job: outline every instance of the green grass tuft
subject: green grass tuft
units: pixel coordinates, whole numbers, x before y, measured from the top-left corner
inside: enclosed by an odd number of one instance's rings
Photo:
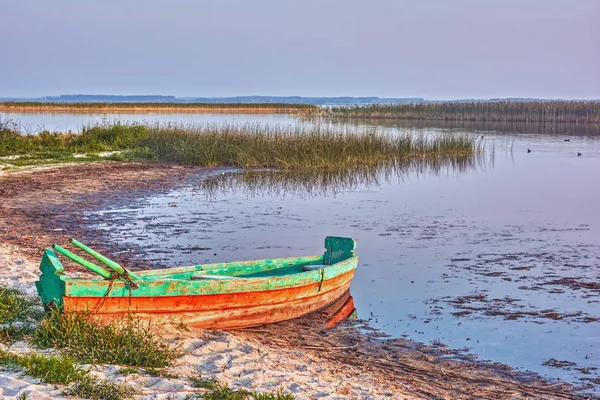
[[[36,325],[41,319],[43,312],[39,299],[27,295],[15,289],[0,287],[0,342],[7,344],[15,341],[22,340],[34,330]]]
[[[146,373],[153,376],[163,377],[169,379],[178,379],[180,376],[178,374],[170,373],[164,370],[165,369],[151,368],[147,368],[143,371]]]
[[[38,299],[27,295],[14,288],[0,287],[0,324],[7,324],[25,321],[31,318],[35,318],[38,319],[43,314],[43,310],[41,308],[41,304]]]
[[[139,143],[148,138],[149,134],[148,130],[145,126],[137,124],[125,124],[117,123],[113,125],[100,125],[83,128],[82,132],[73,141],[71,146],[83,152],[106,151],[115,150],[132,149],[139,145]]]
[[[79,367],[71,357],[65,356],[46,356],[39,354],[20,355],[2,350],[0,350],[0,363],[4,368],[11,369],[21,368],[28,374],[39,379],[45,383],[65,385],[78,380],[80,380],[87,373]]]
[[[120,383],[111,382],[107,380],[99,379],[91,375],[87,375],[81,379],[80,379],[64,390],[63,393],[68,396],[75,396],[95,400],[119,400],[132,398],[136,394],[136,390],[131,385]]]
[[[136,320],[130,317],[109,325],[98,325],[93,323],[89,316],[75,313],[62,313],[57,310],[53,310],[32,335],[32,342],[42,348],[54,347],[84,363],[90,363],[113,364],[149,368],[162,368],[168,366],[179,354],[175,347],[164,343],[162,339],[155,334],[155,329],[151,324]]]
[[[200,377],[192,376],[188,378],[190,380],[192,387],[212,390],[213,389],[219,385],[219,381],[215,378],[206,378]]]
[[[75,362],[71,357],[65,356],[53,356],[47,357],[40,354],[32,354],[20,357],[19,364],[26,370],[28,374],[41,379],[44,383],[59,384],[67,384],[82,378],[85,373]]]
[[[139,369],[137,368],[128,367],[124,367],[119,369],[119,373],[124,375],[135,374],[139,373]]]
[[[291,394],[283,394],[281,390],[275,393],[251,391],[244,389],[239,389],[235,390],[214,378],[190,377],[189,379],[191,382],[193,387],[207,389],[209,392],[202,393],[201,397],[197,396],[191,396],[188,398],[201,398],[205,400],[293,400],[296,398]]]
[[[65,385],[71,385],[64,390],[65,394],[96,400],[121,400],[130,398],[137,392],[129,385],[116,383],[94,377],[90,375],[78,365],[73,358],[61,355],[57,356],[46,356],[39,354],[20,355],[2,350],[0,350],[0,367],[9,370],[21,370],[29,375],[39,379],[43,383]],[[20,398],[27,398],[22,395]]]

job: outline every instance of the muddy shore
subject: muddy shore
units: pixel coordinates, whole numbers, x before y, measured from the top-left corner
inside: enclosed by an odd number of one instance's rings
[[[346,321],[336,328],[326,330],[317,314],[299,320],[226,333],[201,332],[196,336],[208,341],[214,334],[237,346],[246,345],[269,354],[272,359],[288,360],[292,352],[297,358],[297,363],[283,363],[270,379],[274,379],[280,372],[281,386],[289,385],[285,380],[294,375],[303,363],[321,366],[332,381],[318,379],[301,384],[295,393],[298,398],[309,398],[320,392],[329,392],[331,398],[482,398],[496,399],[525,398],[570,399],[591,397],[578,394],[569,383],[544,381],[540,376],[516,371],[505,365],[471,360],[454,352],[443,345],[427,346],[402,339],[385,339],[361,322]],[[71,237],[77,237],[134,268],[147,268],[148,264],[135,248],[123,248],[118,244],[103,240],[102,233],[89,228],[86,215],[93,214],[107,206],[130,204],[148,195],[175,187],[210,171],[173,165],[104,162],[20,170],[3,173],[0,177],[0,261],[2,282],[16,282],[20,286],[31,291],[35,277],[35,264],[42,251],[54,243],[65,243]],[[226,379],[236,386],[245,382],[224,370],[211,372],[218,379]],[[343,382],[351,382],[354,386],[339,391],[335,388]],[[200,354],[193,361],[198,365],[205,354]],[[318,373],[308,368],[303,374]],[[67,266],[68,270],[75,270],[75,266]],[[22,274],[21,279],[10,275]]]

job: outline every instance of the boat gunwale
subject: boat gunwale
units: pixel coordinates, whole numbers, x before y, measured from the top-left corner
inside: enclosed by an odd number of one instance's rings
[[[194,295],[202,296],[207,295],[246,292],[258,292],[266,290],[273,290],[284,289],[312,284],[333,278],[356,268],[358,264],[358,256],[353,256],[332,265],[328,265],[321,269],[310,271],[303,271],[291,274],[230,279],[222,280],[163,279],[147,280],[140,281],[137,289],[131,290],[126,282],[118,280],[92,279],[61,277],[65,284],[65,290],[63,295],[74,297],[152,297]],[[106,290],[110,285],[110,290]]]

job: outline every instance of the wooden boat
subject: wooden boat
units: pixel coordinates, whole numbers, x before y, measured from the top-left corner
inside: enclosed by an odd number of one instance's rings
[[[91,312],[102,320],[119,319],[130,313],[137,317],[174,323],[183,323],[190,327],[208,329],[233,329],[277,322],[294,318],[322,309],[343,298],[347,293],[359,259],[354,253],[356,243],[352,238],[328,237],[324,240],[326,250],[323,255],[221,263],[132,272],[72,238],[71,243],[108,267],[97,265],[57,245],[45,251],[40,266],[42,273],[36,287],[46,309],[58,307],[64,311]],[[57,256],[57,252],[101,276],[94,278],[72,278],[66,275],[63,266]]]

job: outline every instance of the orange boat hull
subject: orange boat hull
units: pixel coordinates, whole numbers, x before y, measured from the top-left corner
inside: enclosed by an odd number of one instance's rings
[[[341,298],[349,289],[354,273],[354,269],[323,282],[283,289],[223,294],[147,297],[78,297],[64,296],[63,301],[64,310],[78,312],[93,311],[95,317],[103,321],[117,320],[131,314],[136,317],[161,323],[178,324],[182,323],[191,328],[212,329],[235,329],[273,323],[296,318],[321,309]]]

